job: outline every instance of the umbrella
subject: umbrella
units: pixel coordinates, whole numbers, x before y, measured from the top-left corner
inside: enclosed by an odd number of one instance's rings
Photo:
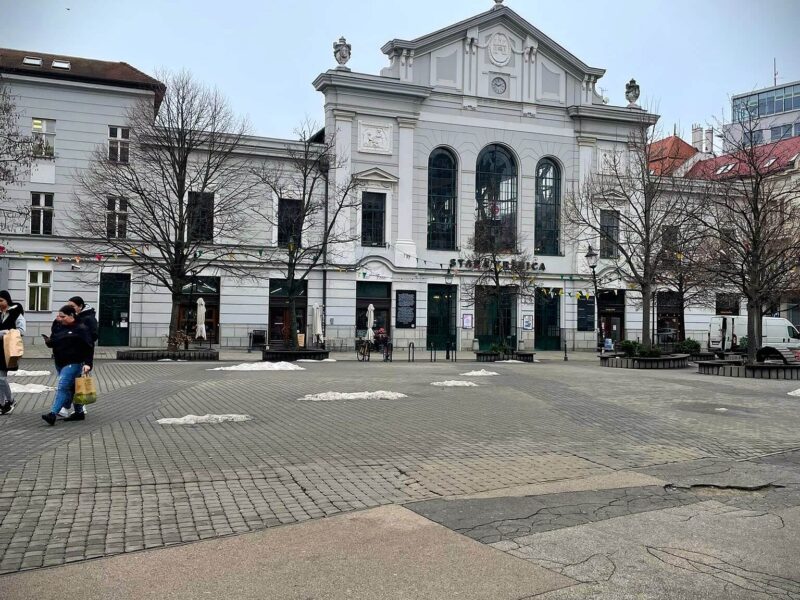
[[[318,303],[314,303],[313,307],[312,320],[312,335],[314,336],[318,343],[324,342],[323,334],[322,329],[322,312],[321,308]]]
[[[205,320],[206,314],[206,310],[205,303],[202,297],[197,299],[196,324],[196,331],[195,338],[205,340],[206,338]]]
[[[367,314],[366,312],[367,320],[367,327],[369,331],[369,338],[373,338],[374,334],[373,330],[375,322],[375,310],[373,304],[369,304],[367,308]]]

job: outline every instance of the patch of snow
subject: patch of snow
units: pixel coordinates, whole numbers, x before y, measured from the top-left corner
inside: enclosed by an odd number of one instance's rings
[[[787,393],[789,394],[787,395],[794,396],[800,396],[800,389],[795,390]]]
[[[304,368],[289,362],[282,362],[251,362],[225,367],[219,367],[207,370],[247,371],[292,371],[305,370]]]
[[[313,363],[326,362],[337,362],[336,359],[332,359],[329,358],[325,359],[318,360],[312,359],[299,359],[295,362]]]
[[[45,392],[54,391],[55,388],[48,386],[37,384],[28,384],[22,385],[14,383],[9,383],[12,393],[41,393]]]
[[[357,392],[349,393],[335,392],[331,391],[318,394],[309,394],[299,399],[318,402],[317,401],[351,400],[370,399],[381,399],[394,400],[407,397],[407,395],[396,392],[378,390],[374,392]]]
[[[460,374],[463,376],[492,376],[499,375],[497,372],[489,371],[485,369],[479,370]]]
[[[185,425],[208,424],[217,424],[225,422],[240,422],[252,420],[252,416],[240,414],[207,414],[202,416],[194,415],[189,415],[179,418],[166,418],[158,419],[157,422],[162,425]]]
[[[718,412],[727,412],[728,409],[726,408],[721,407],[719,408],[715,408],[714,410]]]
[[[507,363],[524,364],[524,361],[510,359],[508,360],[496,361],[494,362],[501,363]]]
[[[157,363],[158,362],[187,362],[186,359],[175,359],[165,358],[163,359],[158,359]]]
[[[16,371],[9,371],[8,376],[20,377],[24,377],[45,376],[52,374],[50,371],[34,371],[18,370]]]
[[[470,381],[450,380],[445,380],[447,381],[433,382],[430,384],[434,386],[447,387],[477,387],[476,383]]]

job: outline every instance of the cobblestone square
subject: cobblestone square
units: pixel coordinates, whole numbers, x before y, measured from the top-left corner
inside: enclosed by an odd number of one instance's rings
[[[534,364],[495,363],[484,367],[499,374],[490,378],[460,375],[478,367],[471,362],[303,363],[304,371],[210,371],[226,363],[122,363],[101,360],[95,368],[101,395],[84,422],[46,426],[39,417],[52,400],[52,393],[18,395],[18,410],[0,420],[0,572],[6,573],[253,531],[383,505],[461,497],[517,487],[646,470],[689,461],[751,459],[800,447],[800,420],[793,382],[735,379],[697,375],[693,369],[648,372],[601,368],[591,360],[558,361],[553,358]],[[212,425],[167,426],[156,423],[158,418],[210,414],[249,414],[253,420]],[[380,391],[400,392],[408,396],[397,400],[342,400],[315,402],[301,399],[308,393]],[[433,381],[471,380],[477,387],[435,387]],[[24,368],[52,370],[47,360],[27,360]],[[686,497],[660,502],[647,500],[657,507],[683,506]],[[52,385],[52,376],[11,379]]]

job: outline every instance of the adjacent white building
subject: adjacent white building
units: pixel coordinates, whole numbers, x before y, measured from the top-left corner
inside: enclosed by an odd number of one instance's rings
[[[646,119],[658,119],[636,106],[608,106],[595,89],[605,70],[588,65],[506,6],[498,2],[491,10],[414,40],[391,40],[381,47],[390,64],[378,74],[355,73],[346,66],[350,48],[343,39],[336,46],[339,65],[316,76],[314,87],[325,96],[324,135],[336,132],[337,152],[347,164],[331,173],[341,182],[353,175],[360,182],[361,206],[345,215],[345,222],[358,237],[337,261],[348,268],[327,269],[325,290],[321,270],[310,278],[294,319],[285,308],[280,269],[266,264],[260,281],[237,280],[214,272],[199,273],[195,286],[187,292],[182,313],[188,319],[197,296],[205,298],[209,336],[224,345],[246,345],[250,330],[266,330],[271,343],[279,343],[286,324],[294,322],[308,334],[314,304],[323,305],[328,348],[352,347],[356,335],[366,329],[366,307],[373,304],[377,322],[401,348],[413,340],[417,347],[452,344],[468,350],[476,338],[484,346],[501,330],[515,342],[543,349],[594,348],[596,337],[592,283],[584,258],[587,249],[568,242],[562,215],[565,194],[601,165],[605,154],[625,151],[630,130]],[[98,308],[101,345],[159,346],[164,343],[169,321],[170,295],[148,284],[120,257],[74,256],[62,221],[78,199],[73,188],[74,170],[84,168],[97,145],[107,146],[110,160],[124,160],[128,134],[124,114],[134,100],[148,94],[157,106],[164,86],[129,65],[0,49],[0,75],[16,97],[23,126],[42,141],[28,181],[10,190],[10,198],[31,208],[29,221],[1,233],[0,286],[26,302],[31,341],[51,326],[53,312],[71,295],[79,294]],[[539,287],[535,300],[521,301],[510,292],[496,308],[467,302],[462,292],[473,267],[467,260],[469,243],[478,228],[489,226],[530,249],[536,258],[530,270]],[[627,287],[618,281],[600,291],[599,313],[604,337],[636,339],[642,332],[641,312]],[[290,140],[248,138],[249,149],[260,161],[279,156]],[[704,339],[711,308],[687,317],[687,336]],[[277,245],[277,235],[265,226],[258,243]],[[611,267],[601,257],[598,274]],[[279,202],[265,193],[264,202]]]

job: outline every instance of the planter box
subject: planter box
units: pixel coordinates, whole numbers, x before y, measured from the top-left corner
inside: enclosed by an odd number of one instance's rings
[[[607,356],[601,356],[601,366],[605,367],[635,369],[675,369],[688,367],[689,354],[674,354],[660,357],[640,357],[622,358]]]
[[[301,359],[312,360],[322,360],[329,357],[330,352],[326,350],[312,349],[288,350],[274,350],[264,349],[262,352],[262,360],[268,362],[293,362]]]
[[[175,361],[215,361],[219,360],[219,354],[217,350],[210,349],[184,350],[132,350],[123,350],[117,351],[116,360],[133,361],[156,361],[169,359]]]
[[[762,379],[789,380],[800,380],[800,365],[765,364],[747,365],[732,364],[728,361],[714,360],[716,361],[707,361],[698,363],[698,373],[701,374],[734,377]]]

